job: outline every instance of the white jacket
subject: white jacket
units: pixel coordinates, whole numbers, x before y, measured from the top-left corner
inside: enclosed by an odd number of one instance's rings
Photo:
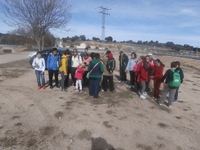
[[[79,64],[82,63],[82,59],[81,56],[77,55],[76,57],[72,56],[72,61],[71,59],[72,63],[72,67],[74,68],[78,67]]]
[[[44,72],[45,70],[45,62],[44,58],[40,58],[36,57],[36,59],[35,57],[32,63],[32,65],[35,70],[42,71]]]

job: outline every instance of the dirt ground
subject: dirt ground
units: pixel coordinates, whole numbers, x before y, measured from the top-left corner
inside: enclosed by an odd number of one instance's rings
[[[170,110],[167,106],[159,106],[150,96],[145,100],[141,100],[135,92],[130,90],[127,84],[117,82],[118,69],[115,72],[115,76],[114,80],[116,89],[116,93],[109,92],[105,93],[100,92],[100,99],[94,99],[88,95],[88,89],[84,89],[84,93],[78,93],[74,92],[72,87],[68,88],[68,92],[62,92],[58,89],[48,90],[37,90],[36,79],[34,72],[30,67],[27,60],[23,60],[0,65],[0,145],[0,149],[5,150],[200,150],[200,79],[199,60],[170,57],[159,57],[165,64],[167,70],[171,61],[178,60],[181,62],[185,75],[184,83],[181,85],[179,95],[179,102],[174,104]],[[46,74],[46,81],[48,79]]]

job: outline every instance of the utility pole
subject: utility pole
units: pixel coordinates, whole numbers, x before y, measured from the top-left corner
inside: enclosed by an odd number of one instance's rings
[[[106,12],[110,10],[112,10],[105,7],[101,6],[99,8],[98,6],[99,12],[100,13],[102,14],[102,31],[101,36],[102,48],[104,48],[105,34],[105,17],[106,15],[110,15],[110,14]]]

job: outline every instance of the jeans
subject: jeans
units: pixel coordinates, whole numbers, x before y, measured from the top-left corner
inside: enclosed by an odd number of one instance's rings
[[[61,76],[61,89],[65,89],[65,84],[66,74],[65,76],[63,71],[60,72]]]
[[[170,86],[166,85],[164,88],[160,103],[163,104],[166,99],[167,94],[169,93],[168,106],[171,106],[173,102],[175,93],[176,91],[176,89],[172,89],[168,87]]]
[[[38,86],[45,86],[45,80],[44,73],[42,73],[42,71],[35,70],[35,72],[37,80]],[[42,85],[40,80],[40,78],[42,81]]]
[[[99,96],[98,97],[99,91],[99,85],[101,81],[101,78],[89,78],[89,92],[90,96],[94,96],[94,98],[98,98]]]
[[[49,75],[49,84],[51,88],[52,86],[52,80],[54,74],[56,86],[58,86],[58,74],[59,70],[50,70],[48,71]]]
[[[103,85],[103,90],[106,91],[107,91],[108,87],[108,80],[109,82],[110,90],[112,91],[116,90],[114,89],[113,76],[105,76],[104,74],[103,78],[102,87]]]
[[[174,101],[177,101],[178,99],[178,94],[179,88],[177,88],[174,96]]]
[[[130,85],[135,85],[135,72],[133,71],[129,71],[130,75]]]
[[[146,82],[142,81],[141,82],[141,86],[140,84],[141,90],[140,88],[141,92],[141,95],[143,95],[145,91],[146,87]]]

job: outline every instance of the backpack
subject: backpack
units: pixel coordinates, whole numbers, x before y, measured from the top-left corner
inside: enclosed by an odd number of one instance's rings
[[[106,65],[106,68],[109,73],[113,72],[116,66],[116,62],[114,58],[109,58]]]
[[[173,79],[169,84],[170,87],[177,88],[181,85],[181,81],[180,74],[178,70],[173,70],[172,68],[171,70],[173,73]]]

